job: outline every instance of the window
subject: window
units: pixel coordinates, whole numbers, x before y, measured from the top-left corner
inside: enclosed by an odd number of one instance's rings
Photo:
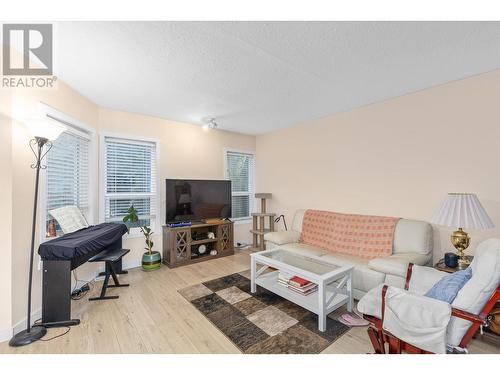
[[[131,204],[138,210],[139,222],[133,226],[147,225],[154,226],[157,215],[157,142],[141,141],[111,137],[104,137],[104,221],[109,222],[121,222]]]
[[[232,183],[232,218],[236,220],[249,219],[253,205],[255,165],[254,154],[234,151],[226,151],[225,156],[226,174],[226,178],[230,179]]]
[[[88,220],[91,215],[89,194],[90,188],[89,165],[89,160],[90,138],[69,130],[64,132],[53,142],[53,146],[47,154],[46,203],[46,233],[49,233],[49,225],[52,219],[48,211],[53,209],[70,205],[76,205]]]

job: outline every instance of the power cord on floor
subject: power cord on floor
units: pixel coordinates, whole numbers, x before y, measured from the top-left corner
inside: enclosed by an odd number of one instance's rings
[[[69,327],[68,325],[66,328],[66,331],[60,334],[50,338],[46,339],[41,338],[37,341],[47,342],[63,336],[67,334],[71,329],[70,325]]]
[[[72,274],[75,280],[75,286],[71,292],[71,300],[77,300],[81,299],[91,291],[93,290],[94,285],[94,281],[79,280],[77,275],[76,270],[73,270]],[[64,332],[52,337],[45,339],[41,338],[36,341],[48,342],[61,337],[69,333],[71,329],[71,326],[65,326],[66,330]],[[79,282],[83,283],[82,287],[80,287],[80,291],[76,292],[77,288]],[[40,323],[42,319],[39,319],[34,322],[35,326]],[[84,291],[83,286],[86,285],[89,286]]]
[[[50,341],[63,336],[67,334],[71,329],[71,327],[69,326],[65,326],[66,330],[66,331],[53,337],[48,338],[46,339],[40,338],[36,341],[40,341],[45,342]],[[34,322],[34,325],[36,325],[40,323],[41,319],[39,319]]]
[[[79,280],[77,276],[76,270],[73,270],[72,273],[75,280],[75,286],[72,291],[71,294],[71,299],[74,300],[79,300],[86,296],[87,294],[93,290],[95,281]],[[83,283],[79,290],[77,292],[77,287],[79,282]],[[88,289],[83,289],[84,285],[88,285]]]
[[[72,274],[75,280],[75,286],[71,292],[71,300],[77,300],[81,299],[91,291],[93,290],[94,285],[94,281],[79,280],[75,269],[74,271],[73,269]],[[69,333],[71,329],[71,326],[65,326],[66,330],[64,332],[52,337],[45,339],[41,338],[36,341],[47,342],[61,337]],[[83,284],[79,291],[76,292],[79,281],[83,283]],[[35,326],[40,323],[42,319],[39,319],[34,322]],[[84,291],[82,287],[88,284],[88,288]]]

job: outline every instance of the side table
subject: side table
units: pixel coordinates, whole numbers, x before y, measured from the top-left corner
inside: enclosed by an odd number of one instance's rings
[[[449,272],[447,273],[452,273],[468,268],[466,267],[462,267],[458,266],[454,268],[449,267],[445,265],[444,260],[444,258],[441,258],[434,266],[434,268],[440,271]],[[474,257],[472,256],[465,256],[471,261],[471,263]]]

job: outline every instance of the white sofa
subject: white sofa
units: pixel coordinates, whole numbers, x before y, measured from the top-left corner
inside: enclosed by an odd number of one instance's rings
[[[369,260],[353,256],[335,253],[299,242],[305,210],[301,209],[295,212],[291,230],[266,233],[264,237],[266,249],[271,249],[276,247],[306,255],[319,256],[326,260],[339,265],[350,263],[354,264],[353,285],[354,298],[359,299],[368,291],[382,283],[393,286],[403,288],[408,264],[427,265],[432,263],[433,234],[431,224],[421,221],[400,219],[396,226],[394,237],[393,252],[391,256]]]

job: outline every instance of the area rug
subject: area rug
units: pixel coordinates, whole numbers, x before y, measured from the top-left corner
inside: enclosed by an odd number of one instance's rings
[[[178,291],[196,308],[236,345],[242,353],[263,354],[310,354],[319,353],[348,331],[350,328],[336,319],[340,313],[334,312],[327,317],[327,328],[325,332],[318,331],[318,319],[317,315],[261,287],[257,287],[257,293],[251,294],[250,289],[249,270],[191,286]]]

